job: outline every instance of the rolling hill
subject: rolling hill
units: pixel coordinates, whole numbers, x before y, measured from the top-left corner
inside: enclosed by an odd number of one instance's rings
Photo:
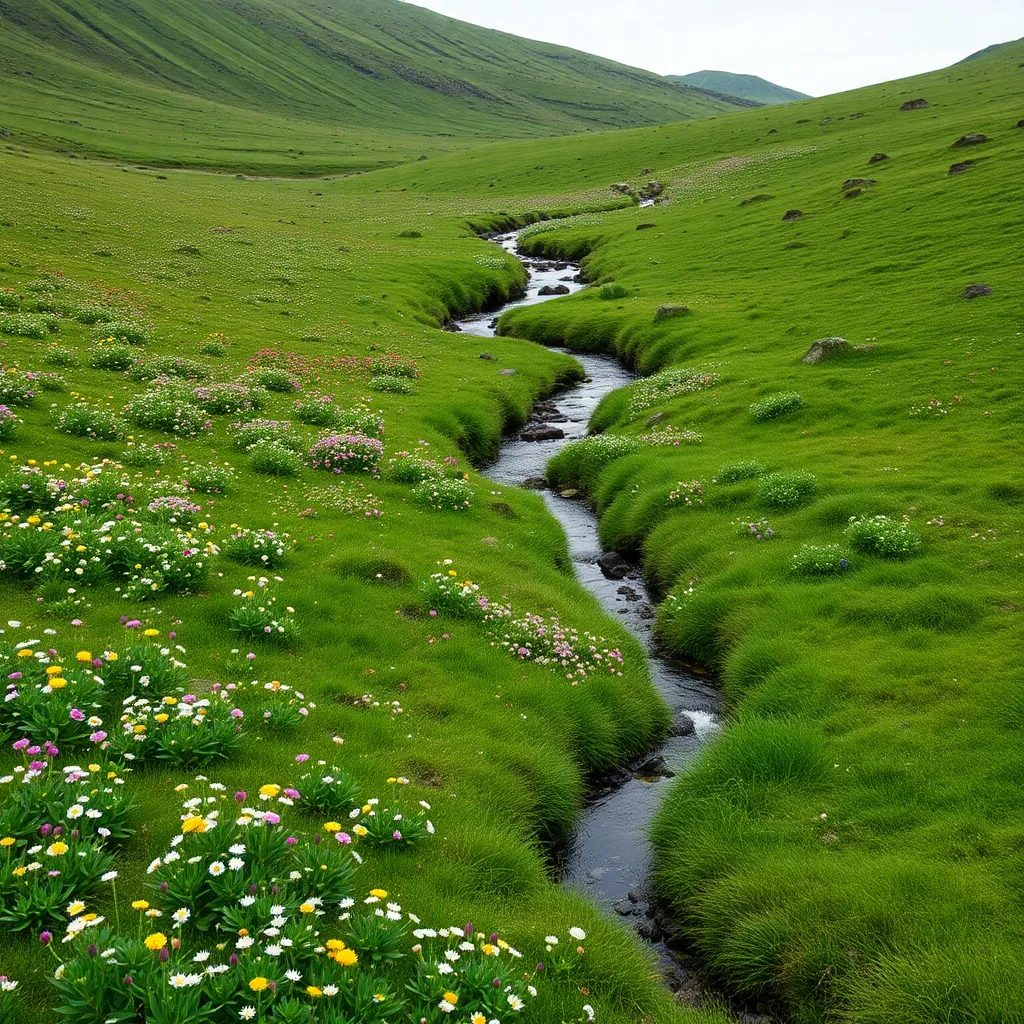
[[[371,168],[491,140],[546,136],[681,120],[743,107],[743,100],[708,93],[650,73],[576,51],[469,25],[396,0],[207,0],[41,0],[33,4],[0,0],[0,128],[18,140],[76,154],[178,166],[206,166],[288,173]]]
[[[672,80],[694,87],[753,101],[762,105],[773,105],[811,97],[806,94],[777,85],[758,76],[737,74],[719,71],[705,70],[681,76],[669,76]]]

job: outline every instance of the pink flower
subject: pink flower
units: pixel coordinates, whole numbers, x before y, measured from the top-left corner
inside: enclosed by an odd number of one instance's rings
[[[352,843],[352,840],[350,835],[344,832],[339,832],[334,835],[336,840],[343,845],[348,845]]]
[[[266,824],[273,825],[279,824],[281,819],[279,815],[273,812],[266,812],[263,819]]]
[[[86,716],[81,710],[77,708],[73,708],[69,713],[69,715],[72,720],[80,722],[84,720]]]
[[[400,841],[403,837],[401,832],[396,829],[393,833],[393,838]]]
[[[295,759],[297,763],[303,763],[309,759],[309,754],[301,753],[296,755]]]
[[[92,733],[89,738],[92,743],[100,743],[106,740],[108,734],[104,730],[99,730]]]
[[[231,717],[235,719],[241,719],[244,717],[244,713],[241,709],[235,708],[230,712]]]

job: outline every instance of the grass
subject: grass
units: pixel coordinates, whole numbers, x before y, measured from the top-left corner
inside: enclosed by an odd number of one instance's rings
[[[87,0],[71,9],[56,0],[8,11],[0,37],[4,85],[0,121],[17,146],[44,146],[75,156],[167,166],[207,167],[262,174],[305,175],[356,171],[410,161],[500,138],[527,138],[675,120],[735,109],[745,101],[716,95],[584,53],[473,26],[397,0],[254,0],[250,3],[135,0]]]
[[[338,181],[310,183],[109,167],[15,141],[0,154],[0,289],[6,311],[46,331],[3,335],[5,365],[35,372],[59,346],[68,388],[20,405],[4,459],[131,463],[147,495],[194,463],[230,463],[236,474],[226,493],[200,496],[219,538],[240,527],[290,532],[299,547],[280,567],[279,605],[295,608],[296,638],[291,646],[258,645],[253,665],[234,662],[230,615],[255,568],[221,559],[198,594],[119,600],[108,581],[85,589],[77,606],[4,578],[0,604],[6,640],[54,628],[61,648],[107,649],[122,637],[121,614],[178,634],[195,685],[256,679],[296,685],[319,707],[294,735],[260,731],[211,776],[249,791],[290,771],[297,748],[340,758],[368,796],[401,773],[432,807],[439,834],[415,853],[373,852],[358,883],[385,886],[426,919],[485,922],[535,951],[551,929],[582,925],[590,937],[583,967],[551,984],[536,1018],[554,1024],[578,1015],[584,988],[603,1020],[694,1020],[659,990],[643,953],[616,924],[548,881],[543,849],[568,831],[588,774],[621,761],[664,732],[667,715],[647,681],[641,651],[572,580],[564,538],[536,495],[493,486],[476,472],[537,397],[580,372],[573,360],[521,339],[611,353],[655,378],[607,398],[593,421],[611,440],[551,468],[591,492],[606,545],[637,552],[663,601],[658,628],[667,649],[718,671],[735,724],[673,788],[655,829],[659,883],[711,972],[729,992],[779,1004],[794,1021],[1014,1020],[1024,1002],[1021,984],[1019,581],[1020,314],[1014,244],[1020,233],[1019,43],[943,73],[792,106],[602,135],[488,146]],[[299,469],[297,478],[258,475],[232,441],[227,415],[187,438],[134,427],[131,442],[59,435],[50,414],[80,400],[116,413],[150,387],[124,371],[92,368],[95,325],[49,309],[62,304],[147,328],[138,356],[195,360],[217,381],[239,381],[265,348],[294,355],[280,367],[346,409],[364,402],[386,419],[384,465],[403,451],[422,453],[472,490],[469,510],[439,511],[415,503],[410,482]],[[476,624],[430,618],[418,586],[446,558],[488,594],[608,637],[625,651],[625,674],[570,684],[491,645]],[[483,340],[438,330],[449,317],[498,301],[523,285],[521,269],[469,230],[530,222],[558,210],[574,218],[537,224],[526,243],[537,252],[585,257],[592,290],[505,317],[500,338]],[[800,549],[843,543],[852,517],[883,515],[922,536],[921,549],[895,560],[855,549],[843,574],[805,575],[789,568]],[[120,861],[119,900],[138,896],[140,870],[180,826],[172,817],[136,811]],[[25,1019],[48,1019],[45,967],[33,942],[3,935],[3,969],[23,981]],[[419,369],[411,394],[371,390],[376,360],[390,352]],[[654,174],[670,200],[655,209],[613,209],[612,182],[642,184]],[[141,769],[129,778],[148,811],[166,805],[182,773]],[[813,340],[837,334],[868,348],[813,367],[800,361]],[[968,173],[949,176],[953,140],[976,130],[989,136]],[[752,404],[793,391],[804,404],[757,422]],[[260,417],[291,420],[297,394],[271,390]],[[771,543],[737,535],[737,519],[771,522]],[[799,502],[773,504],[777,475],[796,483]],[[691,432],[679,446],[640,440],[668,427]],[[292,423],[302,453],[320,436],[317,426]],[[849,199],[842,184],[857,175],[877,180]],[[223,166],[217,146],[200,140],[192,152]],[[988,283],[992,295],[964,301],[964,287]],[[899,105],[921,95],[929,107],[901,114]]]

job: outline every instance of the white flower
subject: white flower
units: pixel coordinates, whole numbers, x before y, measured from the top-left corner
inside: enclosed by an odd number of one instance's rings
[[[228,868],[233,871],[241,870],[244,867],[245,863],[243,859],[239,857],[231,857],[228,862]]]
[[[584,930],[578,927],[573,927],[568,930],[571,937],[579,941],[585,940],[586,934]]]
[[[234,855],[240,855],[246,853],[246,848],[244,844],[240,843],[236,843],[229,847],[228,852]]]
[[[200,963],[206,962],[210,956],[210,952],[205,950],[195,953],[193,958],[193,962]]]
[[[337,994],[339,990],[338,986],[334,985],[328,985],[323,987],[323,991],[324,995],[329,996],[333,996]]]
[[[201,980],[201,975],[197,974],[183,974],[179,973],[169,977],[168,981],[171,986],[177,988],[191,987],[199,984]]]
[[[246,895],[239,900],[240,905],[243,907],[249,907],[255,903],[255,897],[250,895]]]
[[[251,1006],[244,1006],[239,1012],[240,1019],[245,1020],[253,1020],[256,1016],[256,1009]]]
[[[443,998],[438,1005],[439,1009],[444,1013],[450,1013],[455,1009],[455,1005],[444,999]]]
[[[589,1004],[585,1004],[582,1009],[585,1014],[586,1014],[589,1021],[594,1022],[596,1014],[594,1008]]]
[[[69,807],[66,813],[66,817],[69,819],[74,820],[82,816],[84,809],[81,805],[76,803]]]
[[[112,870],[105,873],[101,876],[101,882],[111,882],[118,877],[118,873],[116,870]]]
[[[236,948],[242,950],[247,949],[254,944],[254,939],[248,936],[244,936],[239,938],[236,944]]]
[[[437,966],[437,970],[439,974],[445,975],[454,973],[454,969],[448,962],[440,962]]]
[[[460,958],[460,954],[454,950],[449,949],[444,951],[444,955],[446,959],[452,962],[458,961]]]
[[[265,946],[265,953],[270,956],[279,956],[282,951],[282,946],[275,944]]]
[[[547,944],[552,946],[558,944],[558,937],[551,935],[545,937],[545,941]]]
[[[521,999],[514,994],[508,994],[507,1001],[512,1010],[518,1011],[522,1010],[524,1004]]]
[[[302,974],[298,971],[292,969],[285,972],[285,975],[287,979],[293,982],[299,982],[302,978]]]
[[[220,861],[215,861],[208,866],[208,871],[211,876],[218,876],[224,873],[225,869],[225,865]]]
[[[180,925],[188,921],[191,916],[191,912],[186,908],[180,908],[171,915],[176,924]]]

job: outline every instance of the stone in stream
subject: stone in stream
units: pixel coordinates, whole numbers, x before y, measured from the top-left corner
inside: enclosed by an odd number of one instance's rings
[[[565,431],[558,427],[543,423],[528,427],[520,433],[520,440],[528,442],[537,442],[549,440],[561,439],[565,437]]]
[[[570,289],[565,285],[559,285],[554,286],[548,285],[542,287],[538,292],[538,296],[553,296],[566,295],[570,294]]]
[[[533,476],[525,479],[522,485],[524,488],[534,490],[544,490],[548,488],[549,484],[548,480],[542,476]]]
[[[674,721],[669,735],[676,737],[683,737],[695,734],[695,724],[692,718],[688,715],[684,713],[680,713]]]
[[[662,777],[669,778],[674,777],[675,772],[668,768],[665,758],[659,755],[656,755],[645,762],[634,771],[634,778],[645,779],[652,779]]]
[[[633,568],[622,555],[614,551],[606,551],[598,559],[597,564],[604,576],[611,580],[620,580],[625,578],[633,572]]]
[[[579,496],[580,493],[578,489],[570,488],[559,492],[560,497],[564,499],[573,499]]]

